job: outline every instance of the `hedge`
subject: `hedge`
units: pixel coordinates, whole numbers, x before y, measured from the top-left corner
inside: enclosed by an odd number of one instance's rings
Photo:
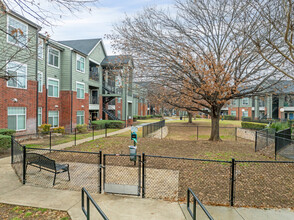
[[[96,120],[98,121],[93,121],[91,122],[93,126],[94,125],[99,126],[99,128],[105,128],[105,125],[107,125],[107,128],[123,128],[125,124],[123,121],[115,120]]]
[[[11,129],[0,129],[0,135],[4,135],[11,136],[14,134],[15,134],[16,131]]]
[[[242,117],[242,121],[244,121],[251,122],[252,120],[252,118],[250,117]]]
[[[224,120],[236,120],[236,116],[230,115],[224,115]]]
[[[11,136],[5,135],[0,134],[0,152],[1,150],[5,150],[9,148],[10,148],[11,144]]]
[[[250,122],[241,122],[242,129],[243,128],[248,129],[261,130],[267,127],[267,124],[260,123]]]

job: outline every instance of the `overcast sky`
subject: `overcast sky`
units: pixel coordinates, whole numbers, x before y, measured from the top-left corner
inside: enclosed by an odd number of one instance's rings
[[[170,6],[175,1],[171,0],[100,0],[97,6],[91,7],[91,13],[86,10],[80,13],[76,13],[76,15],[64,15],[57,23],[57,25],[49,29],[47,28],[43,29],[42,32],[47,31],[50,35],[52,39],[57,40],[71,40],[80,39],[103,38],[106,48],[108,55],[114,54],[110,46],[110,42],[104,38],[105,34],[109,34],[113,28],[113,24],[118,22],[124,18],[125,14],[132,15],[143,9],[144,7],[157,5],[164,8]]]

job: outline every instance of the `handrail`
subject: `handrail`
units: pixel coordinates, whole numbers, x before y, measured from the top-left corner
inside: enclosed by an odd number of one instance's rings
[[[87,220],[90,220],[90,205],[89,201],[91,201],[91,202],[104,220],[108,220],[108,218],[98,205],[91,196],[85,188],[83,186],[82,191],[82,210],[85,215],[87,218]],[[84,204],[84,194],[86,194],[87,198],[87,209],[85,209]]]
[[[206,215],[210,220],[214,220],[203,204],[201,202],[190,188],[188,188],[187,193],[187,209],[191,216],[193,220],[196,220],[196,202],[198,202],[198,203]],[[191,211],[190,206],[190,193],[193,197],[193,212]]]

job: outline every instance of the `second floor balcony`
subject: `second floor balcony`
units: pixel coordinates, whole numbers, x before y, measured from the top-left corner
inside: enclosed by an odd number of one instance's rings
[[[99,75],[98,68],[96,67],[91,67],[90,70],[89,75],[89,79],[99,82]]]

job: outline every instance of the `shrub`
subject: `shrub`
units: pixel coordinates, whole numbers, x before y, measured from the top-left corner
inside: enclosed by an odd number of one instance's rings
[[[140,119],[144,120],[148,117],[145,116],[140,116]]]
[[[136,115],[134,116],[133,117],[133,122],[136,122],[138,118],[138,116]]]
[[[224,115],[224,120],[236,120],[236,116],[230,115]]]
[[[115,120],[98,120],[96,121],[92,121],[92,125],[97,128],[100,129],[106,128],[104,127],[107,126],[107,128],[122,128],[124,127],[124,123],[123,121]]]
[[[267,124],[252,122],[241,122],[241,124],[242,128],[249,129],[257,130],[261,130],[267,127]]]
[[[252,118],[250,117],[242,117],[242,121],[252,121]]]
[[[0,135],[4,135],[11,136],[14,134],[15,134],[16,131],[11,129],[0,129]]]
[[[53,132],[55,133],[59,133],[64,134],[65,132],[65,128],[62,126],[58,126],[60,127],[53,128]]]
[[[41,128],[41,133],[49,133],[51,126],[51,124],[43,124],[39,127]]]
[[[161,114],[157,114],[153,116],[157,118],[162,118],[162,115]]]
[[[275,130],[276,132],[281,130],[285,130],[285,129],[289,128],[289,124],[288,123],[276,122],[271,124],[270,123],[270,128],[276,129]]]
[[[151,119],[153,117],[151,115],[147,115],[146,118],[147,119]]]
[[[0,151],[5,150],[9,148],[10,148],[11,144],[11,136],[5,135],[0,134]]]
[[[201,115],[196,115],[196,118],[201,118]]]

